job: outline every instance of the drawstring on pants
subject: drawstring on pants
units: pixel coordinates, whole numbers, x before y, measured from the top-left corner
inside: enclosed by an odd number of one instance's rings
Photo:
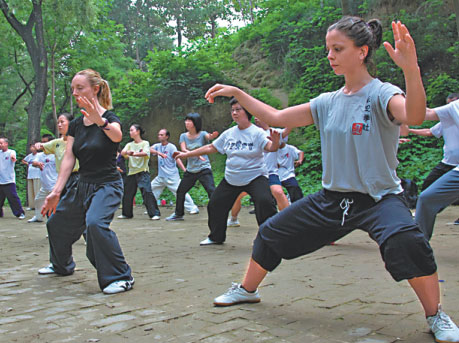
[[[350,208],[351,204],[353,204],[353,199],[343,198],[343,199],[340,204],[340,207],[343,211],[341,226],[344,226],[345,218],[346,215],[348,215],[348,212]]]

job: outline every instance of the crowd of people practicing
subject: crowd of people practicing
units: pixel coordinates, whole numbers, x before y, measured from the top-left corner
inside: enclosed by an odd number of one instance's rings
[[[258,287],[268,273],[273,271],[281,262],[311,253],[342,238],[357,228],[366,232],[378,245],[385,267],[395,281],[407,280],[423,306],[428,324],[437,342],[459,342],[459,329],[442,309],[436,263],[430,242],[437,213],[459,199],[459,106],[458,93],[448,97],[446,106],[426,110],[426,97],[417,60],[415,45],[406,27],[400,22],[392,23],[395,47],[385,41],[384,48],[405,76],[405,90],[372,77],[367,68],[373,54],[382,42],[382,27],[379,20],[366,21],[357,17],[345,17],[329,27],[325,39],[328,60],[334,73],[344,77],[344,86],[333,92],[324,93],[307,103],[278,110],[252,97],[237,87],[217,83],[206,92],[206,99],[212,104],[216,97],[228,97],[232,120],[237,124],[220,133],[204,131],[199,113],[187,113],[185,120],[186,132],[180,135],[179,149],[170,142],[170,133],[165,127],[158,130],[158,143],[152,145],[141,137],[144,131],[137,123],[129,127],[131,141],[121,149],[122,132],[120,120],[113,111],[109,85],[96,71],[88,69],[77,72],[70,86],[83,115],[76,118],[64,113],[58,119],[59,139],[43,136],[41,142],[30,145],[30,154],[21,162],[28,165],[28,206],[35,211],[30,223],[46,221],[49,240],[50,264],[38,270],[39,274],[71,275],[75,269],[71,246],[83,235],[86,241],[87,257],[97,271],[98,283],[103,293],[110,294],[131,290],[134,284],[131,268],[126,261],[117,237],[109,227],[122,202],[121,219],[133,218],[133,200],[139,188],[149,219],[158,221],[161,217],[157,200],[166,186],[176,197],[175,211],[165,221],[184,221],[185,212],[196,215],[200,211],[188,193],[199,179],[209,198],[207,207],[209,236],[200,242],[201,246],[224,244],[228,226],[239,226],[238,216],[242,197],[250,195],[259,229],[242,283],[233,283],[228,291],[214,299],[215,307],[260,302]],[[417,203],[415,217],[406,205],[400,180],[396,175],[398,143],[402,132],[444,138],[444,158],[426,179]],[[292,128],[313,125],[320,131],[322,158],[322,191],[304,196],[295,176],[295,168],[304,161],[304,153],[286,142]],[[16,153],[8,147],[8,138],[0,139],[0,209],[6,197],[15,216],[24,220],[25,214],[16,191],[15,172]],[[216,187],[208,155],[216,152],[227,155],[223,179]],[[158,156],[158,175],[150,181],[149,160],[152,155]],[[433,128],[421,130],[409,128],[421,124],[425,119],[440,121]],[[181,180],[178,167],[184,172]]]

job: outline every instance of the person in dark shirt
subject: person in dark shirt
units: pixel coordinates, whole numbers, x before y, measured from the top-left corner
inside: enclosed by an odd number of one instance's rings
[[[107,81],[103,80],[98,72],[88,69],[77,73],[72,80],[72,92],[83,115],[73,120],[69,125],[67,147],[61,166],[59,177],[54,188],[46,199],[41,213],[52,215],[47,223],[50,247],[50,266],[39,269],[38,274],[72,275],[76,266],[72,256],[72,246],[81,236],[85,229],[87,245],[86,254],[89,260],[97,270],[98,284],[105,294],[112,294],[130,290],[134,283],[130,267],[126,262],[116,235],[109,227],[121,202],[123,191],[123,182],[117,169],[116,160],[117,151],[122,137],[120,119],[110,110],[112,106],[110,89]],[[80,176],[76,192],[68,192],[61,199],[61,194],[73,168],[76,158],[80,164]]]

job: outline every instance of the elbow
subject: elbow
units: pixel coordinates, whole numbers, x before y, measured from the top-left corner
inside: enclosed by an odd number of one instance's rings
[[[405,124],[407,124],[409,126],[416,126],[420,125],[424,122],[424,118],[423,117],[421,118],[417,118],[408,120]]]

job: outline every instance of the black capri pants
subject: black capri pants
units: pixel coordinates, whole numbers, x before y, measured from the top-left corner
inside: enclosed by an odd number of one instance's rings
[[[207,208],[208,212],[208,223],[210,231],[209,238],[213,241],[219,243],[223,243],[226,239],[227,222],[228,214],[237,198],[241,192],[247,192],[253,200],[255,205],[255,213],[258,225],[262,224],[265,220],[277,213],[277,209],[268,183],[268,179],[264,176],[259,176],[245,186],[236,186],[229,184],[224,178],[220,183],[212,195]]]
[[[385,196],[378,202],[368,195],[355,192],[349,193],[328,191],[324,189],[297,201],[262,224],[254,243],[252,258],[266,270],[272,271],[279,265],[282,259],[291,259],[311,253],[345,236],[357,228],[367,232],[372,239],[379,245],[381,255],[387,270],[396,281],[430,275],[436,272],[437,266],[429,243],[414,221],[410,212],[401,194],[390,194]]]

